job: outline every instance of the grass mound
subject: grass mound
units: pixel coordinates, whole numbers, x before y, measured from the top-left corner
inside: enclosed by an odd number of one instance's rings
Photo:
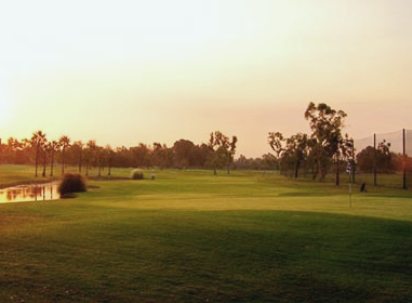
[[[63,196],[69,195],[75,193],[81,192],[85,192],[87,190],[86,183],[84,179],[81,175],[77,174],[65,174],[60,184],[58,189],[60,194]]]
[[[138,169],[136,169],[132,171],[130,178],[134,180],[140,180],[144,179],[144,175],[142,170]]]

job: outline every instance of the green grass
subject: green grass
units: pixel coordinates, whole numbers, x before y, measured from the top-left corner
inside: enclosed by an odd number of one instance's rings
[[[100,187],[80,195],[77,199],[43,202],[5,204],[0,206],[0,302],[128,302],[409,302],[412,296],[412,196],[410,191],[370,187],[367,194],[356,193],[353,198],[353,207],[349,208],[347,187],[336,188],[330,184],[289,180],[272,173],[236,172],[229,176],[222,174],[215,177],[208,171],[156,171],[156,180],[133,181],[129,180],[90,181]],[[32,178],[28,167],[0,167],[0,182],[17,182],[12,178]],[[130,170],[115,170],[115,176],[127,176]]]

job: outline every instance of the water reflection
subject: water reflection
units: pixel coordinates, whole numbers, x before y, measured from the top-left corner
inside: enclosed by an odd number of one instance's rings
[[[37,201],[43,201],[59,199],[60,195],[58,192],[58,183],[45,183],[47,184],[24,185],[0,189],[0,203],[9,202],[14,202]]]

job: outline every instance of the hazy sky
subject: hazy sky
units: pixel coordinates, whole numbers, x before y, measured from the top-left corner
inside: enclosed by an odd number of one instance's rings
[[[303,113],[309,101],[325,102],[348,112],[347,129],[354,137],[363,137],[375,132],[385,132],[403,128],[412,128],[412,0],[353,0],[348,1],[314,0],[222,0],[80,1],[13,1],[1,1],[0,8],[0,137],[15,136],[20,137],[29,136],[35,129],[42,129],[52,138],[65,133],[75,139],[96,138],[99,144],[126,145],[158,141],[169,144],[180,138],[187,138],[197,142],[207,142],[209,132],[216,130],[239,137],[239,153],[255,157],[269,151],[266,139],[268,131],[279,131],[289,134],[307,129]]]

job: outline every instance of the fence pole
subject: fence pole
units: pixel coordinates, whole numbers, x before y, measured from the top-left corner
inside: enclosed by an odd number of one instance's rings
[[[406,168],[406,164],[407,160],[406,155],[406,131],[407,130],[403,129],[403,189],[407,190],[407,183]]]
[[[374,145],[373,162],[373,182],[374,186],[377,186],[377,164],[376,157],[377,149],[376,151],[377,146],[376,137],[376,132],[374,135]]]

